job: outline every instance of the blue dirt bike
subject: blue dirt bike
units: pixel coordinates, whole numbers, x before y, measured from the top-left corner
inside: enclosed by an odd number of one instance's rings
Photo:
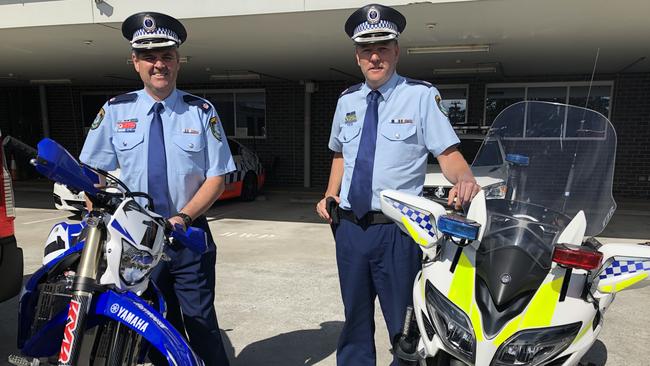
[[[207,238],[204,230],[193,228],[183,231],[181,227],[172,228],[164,218],[154,212],[151,198],[146,193],[132,192],[118,179],[103,171],[91,169],[78,163],[66,150],[52,140],[44,139],[38,145],[38,156],[31,162],[40,173],[75,190],[84,191],[94,206],[80,224],[61,223],[54,226],[46,243],[43,267],[34,273],[26,285],[20,298],[18,344],[23,356],[14,358],[15,364],[36,363],[25,358],[46,358],[60,365],[135,365],[143,362],[146,354],[151,347],[157,349],[171,365],[204,365],[186,341],[163,316],[166,310],[165,301],[160,292],[149,279],[150,273],[159,261],[168,259],[163,252],[164,245],[183,245],[200,253],[207,249]],[[106,177],[111,189],[96,189],[98,174]]]

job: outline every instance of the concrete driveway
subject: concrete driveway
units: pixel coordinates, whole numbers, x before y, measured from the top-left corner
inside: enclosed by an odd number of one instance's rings
[[[343,323],[343,311],[338,283],[333,240],[329,226],[320,222],[314,212],[317,195],[271,192],[264,199],[249,203],[234,201],[218,203],[207,213],[218,247],[216,308],[232,366],[276,365],[289,366],[315,365],[330,366],[336,365],[335,356],[337,338]],[[650,341],[650,310],[647,306],[650,292],[649,288],[621,293],[606,315],[605,326],[600,338],[587,356],[588,360],[598,365],[648,365],[646,346]],[[25,275],[33,273],[40,265],[43,242],[52,225],[67,218],[67,213],[52,209],[51,190],[17,187],[16,198],[17,203],[16,236],[25,253]],[[642,210],[643,206],[628,205],[617,212],[603,237],[603,241],[641,242],[650,240],[650,213]],[[17,299],[0,304],[0,364],[4,363],[8,354],[17,353],[15,342]],[[379,305],[375,315],[377,324],[376,338],[378,365],[388,365],[392,357]]]

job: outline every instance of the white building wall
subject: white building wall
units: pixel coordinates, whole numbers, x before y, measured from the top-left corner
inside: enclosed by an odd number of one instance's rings
[[[131,14],[142,11],[154,11],[169,14],[179,19],[202,18],[312,11],[319,11],[360,7],[374,0],[263,0],[220,0],[216,1],[204,0],[162,0],[158,1],[110,0],[103,1],[97,0],[34,0],[30,1],[9,0],[0,3],[0,29],[7,28],[98,23],[120,23]],[[384,5],[394,6],[412,3],[406,0],[382,1]],[[443,3],[481,0],[432,0],[421,2],[436,3]]]

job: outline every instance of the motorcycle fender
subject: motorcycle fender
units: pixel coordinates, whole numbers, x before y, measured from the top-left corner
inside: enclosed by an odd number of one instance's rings
[[[140,298],[129,292],[122,294],[110,291],[98,295],[95,311],[96,313],[126,325],[142,336],[165,356],[170,365],[177,365],[200,366],[204,364],[190,347],[183,337],[160,315],[156,311]]]

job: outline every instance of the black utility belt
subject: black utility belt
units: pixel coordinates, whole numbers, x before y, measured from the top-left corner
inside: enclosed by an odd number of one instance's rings
[[[353,211],[339,208],[338,209],[339,218],[345,220],[350,221],[358,225],[364,226],[376,224],[387,224],[395,222],[380,211],[370,211],[360,219],[356,217]]]

